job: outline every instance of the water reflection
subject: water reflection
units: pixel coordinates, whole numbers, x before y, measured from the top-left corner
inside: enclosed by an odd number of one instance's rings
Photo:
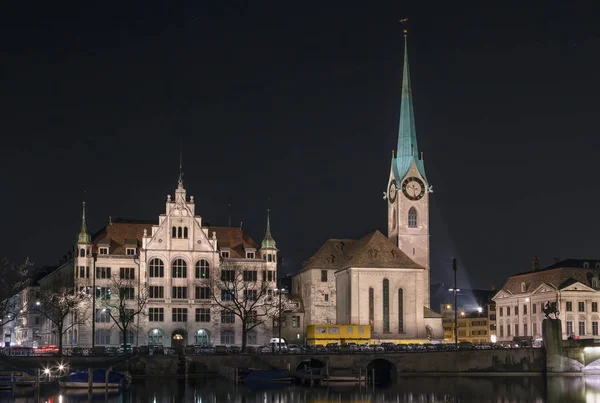
[[[82,402],[147,403],[172,403],[176,402],[211,403],[227,402],[238,403],[283,403],[306,402],[318,403],[333,402],[376,402],[403,402],[418,403],[445,402],[449,403],[472,402],[512,403],[521,402],[586,402],[600,402],[600,377],[493,377],[410,377],[401,379],[390,387],[379,389],[352,387],[309,388],[293,385],[272,385],[268,387],[250,388],[242,385],[236,386],[229,382],[214,378],[189,380],[169,380],[162,378],[135,382],[129,390],[123,393],[105,393],[101,391],[90,395],[85,391],[76,391],[42,390],[37,397],[30,388],[16,391],[12,396],[10,391],[0,391],[0,402],[31,403],[35,402],[60,403]]]

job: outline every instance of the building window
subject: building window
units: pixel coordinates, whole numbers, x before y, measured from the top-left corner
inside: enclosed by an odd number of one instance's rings
[[[210,299],[211,296],[209,287],[196,287],[195,290],[195,299],[199,300],[203,300]]]
[[[221,291],[221,301],[233,301],[233,293],[231,290],[223,289]]]
[[[417,210],[413,207],[411,207],[408,212],[408,227],[413,228],[417,228],[418,221],[417,218]]]
[[[533,303],[535,304],[532,304],[532,313],[535,314],[537,313],[537,304]]]
[[[389,280],[384,278],[383,283],[383,307],[382,305],[383,311],[383,333],[390,333],[389,310]]]
[[[572,321],[568,321],[566,322],[567,336],[572,336],[573,334],[573,323]]]
[[[257,344],[257,333],[253,330],[247,332],[247,344],[253,345]]]
[[[163,322],[164,320],[164,308],[149,308],[148,313],[148,317],[150,322]]]
[[[523,307],[523,314],[526,315],[527,315],[527,305],[524,304]]]
[[[157,258],[155,258],[150,261],[149,266],[149,277],[154,278],[163,278],[164,276],[164,265],[163,261]]]
[[[172,308],[172,321],[175,322],[187,322],[187,308]]]
[[[537,334],[537,322],[533,322],[532,325],[532,336],[534,336],[534,338]]]
[[[221,273],[221,279],[222,281],[233,282],[235,279],[235,270],[222,270]]]
[[[221,251],[221,257],[225,258],[229,258],[230,256],[230,252],[228,251]]]
[[[499,310],[499,316],[502,317],[503,315],[503,307],[500,307]]]
[[[187,287],[183,286],[176,286],[172,287],[172,293],[171,297],[174,299],[187,299]]]
[[[246,258],[250,259],[254,259],[255,257],[255,252],[246,252]]]
[[[187,263],[182,259],[177,259],[173,261],[172,266],[172,277],[175,278],[187,278]]]
[[[96,267],[96,278],[99,279],[110,279],[111,277],[111,268],[109,267]]]
[[[504,336],[504,326],[502,325],[500,325],[499,329],[500,333],[500,337],[503,338]]]
[[[572,306],[572,302],[571,301],[567,301],[566,304],[566,311],[571,311],[573,310]]]
[[[256,301],[258,298],[258,290],[244,290],[243,294],[244,296],[244,300],[247,301]]]
[[[506,307],[506,311],[508,317],[509,316],[511,315],[510,307]]]
[[[515,316],[518,316],[519,314],[518,306],[515,306],[514,313]]]
[[[324,294],[324,301],[327,302],[329,301],[329,294]]]
[[[593,321],[592,324],[592,334],[593,336],[597,336],[599,335],[598,330],[598,323],[597,321]]]
[[[253,310],[249,312],[247,318],[247,324],[250,326],[256,325],[258,321],[258,315],[257,310]]]
[[[404,333],[404,328],[403,323],[404,325],[403,316],[403,289],[401,288],[399,289],[398,290],[398,329],[399,333]]]
[[[244,270],[243,273],[243,280],[245,281],[252,282],[256,282],[257,280],[257,274],[258,272],[254,270]]]
[[[199,261],[198,261],[195,266],[195,278],[209,278],[209,270],[210,266],[208,261],[203,259]]]
[[[126,248],[126,255],[130,256],[134,256],[136,253],[135,254],[136,250],[135,248]]]
[[[210,308],[196,308],[195,313],[195,318],[196,322],[210,322]]]
[[[235,336],[234,332],[230,330],[226,330],[221,332],[221,344],[225,345],[229,344],[230,345],[235,343]]]
[[[149,298],[154,299],[163,299],[164,297],[164,287],[162,286],[151,286],[148,288],[149,294]]]
[[[327,270],[321,270],[321,282],[326,282],[328,281],[328,277]]]
[[[181,239],[185,238],[186,240],[188,237],[188,228],[186,227],[177,227],[173,226],[172,229],[172,238]]]
[[[184,227],[183,232],[183,236],[186,240],[188,237],[188,227]]]
[[[578,312],[584,312],[585,310],[585,303],[583,302],[578,302]]]
[[[339,327],[329,327],[328,329],[328,333],[331,334],[339,334]]]
[[[540,302],[540,312],[543,312],[545,304],[544,303],[543,301],[541,304]]]
[[[111,330],[109,329],[97,329],[95,333],[95,343],[98,345],[107,345],[111,343],[110,338],[111,334]]]
[[[77,271],[76,269],[76,277],[81,278],[89,278],[89,267],[83,266],[79,266],[78,268],[79,270]]]
[[[592,302],[591,306],[592,312],[598,312],[598,303],[596,302]]]
[[[373,330],[374,324],[374,290],[371,286],[369,289],[369,323],[371,327],[372,331]]]
[[[221,323],[226,324],[234,324],[235,322],[235,316],[234,312],[227,309],[223,309],[221,312]]]
[[[523,336],[528,336],[527,330],[528,331],[527,327],[527,323],[524,323],[523,326]]]
[[[131,280],[135,278],[134,272],[134,268],[121,267],[120,270],[120,278],[123,279],[131,279]]]
[[[507,333],[507,337],[510,337],[511,335],[511,329],[510,324],[507,324],[506,327]]]
[[[127,334],[126,335],[127,340],[125,343],[123,340],[123,332],[121,331],[119,331],[119,336],[120,344],[126,343],[129,344],[133,345],[134,343],[135,338],[135,334],[133,330],[127,330]]]
[[[585,336],[585,321],[579,321],[579,336]]]
[[[134,299],[134,288],[132,287],[122,287],[124,288],[119,288],[119,298],[122,300],[130,300]]]
[[[81,248],[83,249],[80,249],[79,253],[79,257],[85,257],[85,249]]]
[[[109,248],[105,247],[100,247],[99,250],[99,254],[102,255],[108,255],[109,253]]]
[[[109,313],[106,309],[96,309],[95,316],[95,322],[98,323],[109,323],[111,320]]]
[[[109,300],[111,297],[111,291],[110,287],[97,287],[96,290],[96,298],[99,299]]]
[[[292,327],[295,328],[299,328],[300,326],[300,316],[292,316]]]

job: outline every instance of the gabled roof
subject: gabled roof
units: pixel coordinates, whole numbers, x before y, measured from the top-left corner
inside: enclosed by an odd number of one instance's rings
[[[403,252],[388,238],[377,230],[368,234],[359,240],[341,239],[330,239],[302,266],[300,272],[310,269],[329,269],[342,270],[350,267],[359,268],[411,268],[422,269],[423,267],[419,265],[412,260]]]
[[[501,289],[509,292],[513,294],[529,294],[535,290],[544,283],[556,288],[561,289],[575,282],[579,282],[588,287],[592,287],[592,277],[600,277],[600,260],[568,259],[556,263],[543,269],[516,274],[510,277]],[[521,284],[525,283],[525,292],[521,292]]]
[[[208,236],[212,238],[212,231],[216,232],[217,241],[219,249],[224,248],[230,248],[230,258],[246,258],[245,249],[259,249],[260,247],[241,227],[208,227]]]

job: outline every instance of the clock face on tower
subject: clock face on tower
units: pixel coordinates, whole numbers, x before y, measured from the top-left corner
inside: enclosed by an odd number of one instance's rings
[[[420,200],[424,195],[426,190],[424,182],[420,178],[416,177],[407,177],[402,183],[402,191],[405,197],[411,200]]]
[[[388,199],[390,203],[394,203],[396,199],[397,189],[395,180],[392,180],[390,183],[388,193]]]

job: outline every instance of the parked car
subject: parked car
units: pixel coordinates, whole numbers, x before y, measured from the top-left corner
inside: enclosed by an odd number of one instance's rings
[[[227,346],[223,345],[216,345],[214,349],[214,353],[218,355],[225,355],[229,353]]]
[[[258,348],[258,352],[261,354],[268,354],[272,352],[273,347],[269,345],[265,345]]]
[[[149,347],[149,355],[151,351],[152,356],[153,355],[163,355],[165,354],[164,347],[161,345],[152,345],[150,346]]]
[[[118,351],[116,347],[109,346],[105,348],[104,353],[105,356],[116,356],[118,353]]]
[[[72,347],[70,355],[73,356],[82,356],[84,355],[84,351],[83,348],[79,347]]]
[[[241,347],[237,346],[229,346],[228,348],[228,352],[231,354],[239,354],[241,351]]]
[[[300,347],[298,345],[294,344],[291,344],[287,346],[288,353],[295,354],[299,354],[301,351]]]
[[[215,348],[211,345],[202,345],[200,348],[200,354],[215,354]]]
[[[129,354],[133,353],[133,349],[131,344],[122,344],[119,348],[118,352],[120,353],[118,354]]]

